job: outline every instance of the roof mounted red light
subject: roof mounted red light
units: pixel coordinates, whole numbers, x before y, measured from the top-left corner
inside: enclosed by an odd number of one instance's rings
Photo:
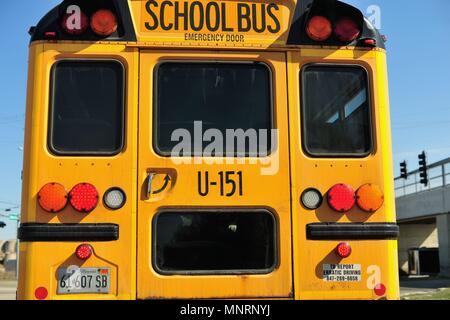
[[[117,19],[114,13],[109,10],[102,9],[98,11],[92,16],[91,21],[91,28],[97,35],[106,37],[111,35],[117,31],[118,26]]]
[[[82,12],[75,12],[77,13],[70,14],[66,14],[63,18],[61,24],[62,27],[65,32],[70,35],[80,35],[86,32],[87,29],[89,25],[89,20],[87,16]]]
[[[94,186],[88,183],[82,183],[77,185],[71,190],[69,194],[70,202],[72,206],[76,211],[84,213],[88,213],[94,210],[97,206],[99,200],[99,196],[98,192]]]
[[[358,38],[359,34],[360,36],[361,31],[355,21],[349,18],[342,18],[336,23],[334,31],[335,34],[338,39],[343,42],[351,42]]]
[[[306,29],[306,32],[311,39],[315,41],[324,41],[328,39],[331,35],[332,33],[332,25],[330,20],[323,16],[314,16],[308,21]]]
[[[333,210],[340,212],[347,212],[351,210],[355,205],[356,201],[356,197],[355,193],[353,189],[350,185],[342,184],[337,184],[331,188],[328,192],[327,197],[328,203]]]

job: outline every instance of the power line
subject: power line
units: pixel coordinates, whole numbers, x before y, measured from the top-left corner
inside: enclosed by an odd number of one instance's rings
[[[19,206],[19,204],[17,203],[10,202],[8,201],[0,200],[0,203],[14,206]]]

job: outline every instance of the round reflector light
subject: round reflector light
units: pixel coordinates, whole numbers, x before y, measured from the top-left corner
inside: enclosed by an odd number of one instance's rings
[[[78,259],[82,260],[86,260],[90,258],[92,256],[93,252],[93,251],[92,247],[88,244],[82,244],[78,246],[75,253]]]
[[[336,211],[341,212],[347,212],[351,210],[355,205],[356,199],[355,193],[353,189],[350,185],[343,184],[339,184],[332,187],[328,192],[327,198],[329,203],[330,207]]]
[[[63,29],[67,34],[74,35],[80,35],[86,32],[87,29],[89,25],[89,20],[87,16],[82,12],[79,13],[81,14],[76,13],[70,14],[66,14],[63,18],[61,22],[61,25]]]
[[[324,41],[328,39],[331,35],[332,33],[332,25],[330,20],[325,17],[321,16],[314,16],[309,20],[307,24],[306,31],[307,34],[312,40],[317,41]]]
[[[95,187],[88,183],[82,183],[75,186],[71,191],[69,195],[71,205],[76,211],[86,213],[93,211],[96,207],[98,203],[99,197],[98,193]]]
[[[349,18],[342,18],[336,23],[334,31],[335,34],[338,39],[343,42],[350,42],[354,40],[359,36],[361,31],[360,30],[357,25],[355,21]]]
[[[42,187],[38,194],[38,202],[41,208],[47,212],[56,213],[62,211],[66,207],[67,203],[68,197],[67,193],[65,189],[61,184],[55,183],[49,183]]]
[[[375,294],[378,296],[384,296],[386,293],[386,289],[385,285],[381,284],[377,284],[374,289]]]
[[[94,32],[98,35],[103,36],[109,36],[117,30],[118,26],[117,19],[112,11],[103,9],[98,11],[92,16],[91,21],[91,27]]]
[[[112,188],[105,193],[103,200],[106,207],[113,210],[117,210],[121,208],[125,205],[126,200],[126,196],[124,192],[124,191],[119,188]]]
[[[302,193],[301,198],[301,202],[303,206],[307,209],[311,210],[315,210],[319,208],[322,204],[323,200],[322,194],[318,190],[313,188],[309,188]]]
[[[352,250],[351,246],[347,243],[340,243],[336,248],[336,253],[342,258],[346,258],[350,256],[352,252]]]
[[[48,290],[44,287],[38,287],[35,291],[35,296],[37,300],[45,300],[47,298],[48,294]]]
[[[381,208],[384,202],[384,196],[382,191],[380,187],[376,185],[371,184],[367,184],[360,187],[356,193],[356,199],[358,207],[362,210],[368,212],[374,212]]]

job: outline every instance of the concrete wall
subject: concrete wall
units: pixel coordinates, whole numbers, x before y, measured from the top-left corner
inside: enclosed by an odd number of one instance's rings
[[[438,239],[438,233],[436,223],[426,224],[418,222],[415,224],[400,224],[400,235],[398,245],[399,268],[406,273],[408,272],[408,249],[413,248],[423,247],[432,248],[436,248],[439,246]]]
[[[397,215],[397,220],[401,221],[402,220],[422,217],[433,216],[450,212],[450,186],[447,187],[423,192],[402,197],[396,199]]]
[[[442,275],[450,276],[450,213],[445,215],[441,215],[437,217],[437,224],[439,236],[439,255],[441,270]]]

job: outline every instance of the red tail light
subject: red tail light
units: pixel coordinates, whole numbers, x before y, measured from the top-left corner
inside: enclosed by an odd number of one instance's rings
[[[309,20],[307,24],[306,31],[308,35],[312,40],[317,41],[324,41],[328,39],[331,35],[332,33],[332,25],[330,20],[325,17],[321,16],[314,16]]]
[[[378,296],[384,296],[386,293],[386,289],[385,285],[381,284],[377,284],[374,289],[375,294]]]
[[[47,298],[48,294],[48,290],[44,287],[38,287],[35,291],[35,296],[37,300],[45,300]]]
[[[350,256],[352,251],[351,246],[347,243],[340,243],[336,248],[336,253],[342,258],[346,258]]]
[[[329,206],[336,211],[341,212],[347,212],[351,210],[355,205],[356,201],[356,197],[355,193],[353,189],[350,185],[343,184],[339,184],[332,187],[328,192],[327,198]]]
[[[357,26],[356,22],[349,18],[342,18],[336,23],[334,31],[335,34],[338,39],[343,42],[349,42],[353,41],[359,37],[361,31]]]
[[[79,212],[85,213],[89,213],[95,209],[97,205],[99,200],[99,196],[98,192],[94,186],[90,184],[86,183],[82,183],[77,185],[73,188],[69,194],[70,202],[73,208]]]
[[[79,246],[78,246],[75,253],[78,259],[82,260],[86,260],[90,258],[92,256],[93,252],[93,251],[92,247],[88,244],[83,244]]]
[[[89,25],[89,20],[87,16],[83,13],[81,11],[80,13],[68,14],[63,17],[61,24],[63,29],[67,34],[74,35],[80,35],[86,32],[87,29]]]
[[[113,12],[109,10],[99,10],[92,16],[91,21],[91,27],[94,32],[98,35],[107,37],[114,33],[118,27],[117,19]]]

